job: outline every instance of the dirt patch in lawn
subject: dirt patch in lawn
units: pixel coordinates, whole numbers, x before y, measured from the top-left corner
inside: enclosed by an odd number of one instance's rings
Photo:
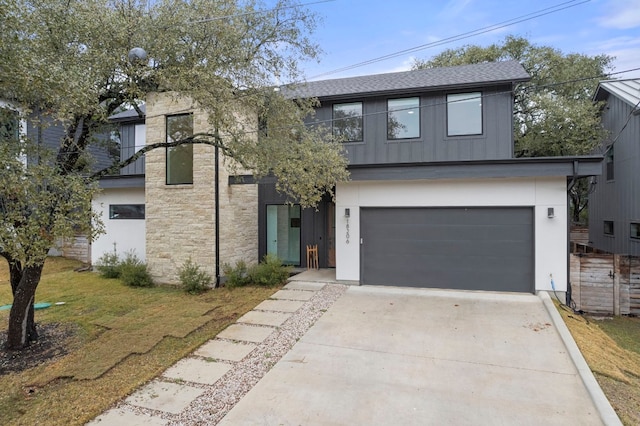
[[[19,373],[28,369],[55,361],[66,355],[77,335],[77,327],[70,324],[51,323],[37,327],[40,339],[21,351],[10,351],[5,349],[7,334],[6,330],[0,331],[0,376],[10,373]]]

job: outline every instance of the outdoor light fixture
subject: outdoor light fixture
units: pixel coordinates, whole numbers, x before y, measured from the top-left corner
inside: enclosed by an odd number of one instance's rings
[[[548,210],[548,218],[550,218],[550,219],[555,217],[554,210],[554,208],[553,207],[549,207]]]
[[[350,217],[350,210],[349,208],[345,208],[345,211],[344,216],[348,218]]]

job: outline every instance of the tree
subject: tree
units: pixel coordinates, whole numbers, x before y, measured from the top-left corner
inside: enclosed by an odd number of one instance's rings
[[[518,85],[514,92],[514,152],[517,157],[534,157],[580,155],[589,154],[607,137],[600,123],[600,104],[592,102],[592,97],[599,80],[607,78],[613,58],[607,55],[590,56],[576,53],[566,54],[557,49],[547,46],[536,46],[523,37],[507,36],[503,42],[485,47],[469,45],[456,49],[448,49],[428,60],[415,60],[412,68],[417,69],[511,60],[517,60],[531,76],[531,83]],[[583,192],[588,185],[580,184],[572,188],[572,216],[574,221],[579,221],[580,212],[586,207],[587,198]]]
[[[300,81],[299,61],[316,59],[320,50],[308,39],[316,24],[316,17],[290,0],[281,0],[268,9],[257,1],[163,0],[156,1],[132,0],[0,0],[0,16],[4,25],[0,40],[0,96],[25,118],[39,125],[52,120],[64,127],[64,136],[52,158],[39,161],[39,166],[19,167],[12,158],[36,143],[25,139],[10,152],[3,151],[2,163],[10,165],[1,178],[17,186],[11,188],[1,182],[0,205],[5,207],[0,223],[0,253],[9,263],[14,302],[10,317],[8,348],[19,349],[37,337],[33,315],[33,300],[46,254],[55,239],[90,224],[86,208],[95,189],[90,182],[129,163],[152,148],[199,143],[214,145],[240,165],[253,170],[258,177],[273,173],[278,179],[278,187],[307,207],[316,204],[327,191],[332,195],[335,182],[347,179],[346,162],[341,146],[323,129],[306,127],[303,121],[313,110],[314,100],[288,100],[272,88],[277,81]],[[194,105],[208,113],[212,133],[199,134],[171,142],[153,141],[131,158],[122,160],[108,169],[88,176],[84,159],[89,146],[110,115],[130,107],[139,110],[148,92],[171,91],[194,100]],[[128,52],[137,47],[145,48],[148,58],[139,52],[129,61]],[[42,212],[33,222],[29,213]],[[18,199],[12,210],[5,208]],[[257,123],[269,123],[266,130]]]

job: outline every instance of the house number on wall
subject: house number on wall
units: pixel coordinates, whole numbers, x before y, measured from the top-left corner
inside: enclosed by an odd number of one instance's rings
[[[346,244],[349,244],[350,235],[349,230],[349,218],[347,218],[346,229]]]

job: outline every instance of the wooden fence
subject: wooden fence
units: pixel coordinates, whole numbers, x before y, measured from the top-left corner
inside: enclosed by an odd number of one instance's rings
[[[576,308],[592,314],[617,315],[640,315],[640,257],[635,257],[597,253],[572,253],[570,261],[570,274],[572,299],[576,304]]]

